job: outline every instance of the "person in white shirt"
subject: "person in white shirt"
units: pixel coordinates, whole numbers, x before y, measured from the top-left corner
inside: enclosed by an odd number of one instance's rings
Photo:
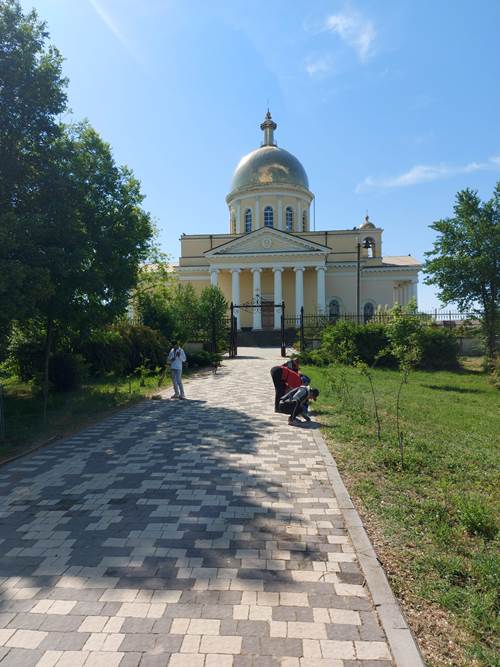
[[[168,361],[170,364],[173,388],[174,388],[174,394],[171,398],[185,399],[184,390],[182,380],[182,371],[183,365],[186,361],[186,356],[184,351],[177,342],[176,342],[170,351],[168,357]]]

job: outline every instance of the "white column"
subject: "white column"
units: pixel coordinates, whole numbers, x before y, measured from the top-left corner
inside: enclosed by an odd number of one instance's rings
[[[237,202],[236,217],[236,231],[238,234],[242,233],[241,218],[241,202]]]
[[[412,281],[411,286],[411,297],[414,298],[418,307],[418,279]]]
[[[255,204],[255,218],[254,229],[259,229],[260,227],[260,204],[259,199],[260,198],[256,197]]]
[[[317,310],[318,314],[324,314],[325,310],[325,280],[326,266],[316,266],[317,280]]]
[[[278,198],[278,229],[283,230],[283,207],[282,200]]]
[[[280,306],[283,300],[282,293],[282,276],[283,268],[273,268],[274,278],[274,303],[276,304],[275,308],[274,317],[274,329],[280,329],[281,325],[280,316],[281,318],[281,310]]]
[[[210,271],[210,282],[211,286],[217,286],[218,284],[218,274],[219,270],[211,268]]]
[[[232,301],[234,305],[239,305],[240,297],[240,281],[239,279],[240,269],[231,269],[232,277]],[[237,328],[240,329],[240,316],[239,309],[235,307],[234,312],[237,322]]]
[[[261,302],[261,268],[252,268],[253,280],[253,305],[259,305]],[[257,308],[253,308],[253,321],[252,325],[254,330],[258,329],[262,329],[262,322],[261,307]]]
[[[303,285],[304,267],[294,267],[295,277],[295,304],[296,318],[299,319],[301,310],[304,304]]]
[[[403,295],[402,302],[403,300],[403,305],[405,305],[408,303],[409,297],[409,288],[408,283],[405,283],[403,287]]]
[[[393,287],[393,304],[394,306],[397,302],[399,305],[399,288],[397,284],[394,284]]]
[[[302,209],[301,202],[299,199],[297,202],[297,218],[295,227],[295,231],[300,232],[302,231]]]

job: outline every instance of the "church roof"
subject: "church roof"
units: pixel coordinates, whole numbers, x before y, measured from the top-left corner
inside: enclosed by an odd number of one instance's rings
[[[403,256],[384,256],[382,259],[382,264],[390,266],[421,266],[420,262],[416,259],[409,255]]]

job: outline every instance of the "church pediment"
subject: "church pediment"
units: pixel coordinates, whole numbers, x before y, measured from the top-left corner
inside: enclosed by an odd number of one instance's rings
[[[331,253],[331,248],[304,239],[297,235],[272,228],[261,228],[239,237],[205,253],[206,257],[225,257],[247,255],[252,255],[308,254],[323,255]]]

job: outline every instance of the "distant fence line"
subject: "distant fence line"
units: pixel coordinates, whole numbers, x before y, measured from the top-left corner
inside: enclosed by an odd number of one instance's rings
[[[302,314],[298,317],[293,316],[285,318],[285,324],[286,328],[297,328],[301,327],[310,328],[323,328],[328,325],[334,325],[338,322],[345,321],[361,324],[374,323],[379,323],[384,324],[393,320],[395,315],[389,311],[380,311],[369,315],[350,313],[341,313],[334,315]],[[446,326],[453,327],[466,322],[477,324],[480,318],[476,313],[463,313],[451,311],[420,311],[416,313],[399,313],[397,317],[410,318],[418,317],[425,322]]]

